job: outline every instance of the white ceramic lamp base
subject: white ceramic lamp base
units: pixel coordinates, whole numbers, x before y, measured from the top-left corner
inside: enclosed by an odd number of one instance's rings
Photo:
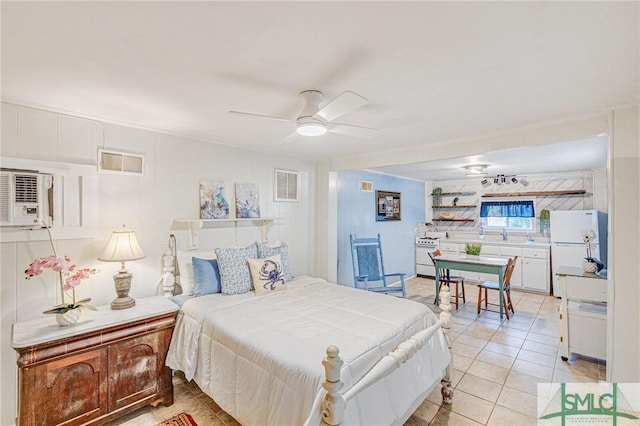
[[[130,308],[135,305],[135,299],[134,299],[128,295],[131,286],[132,274],[125,270],[120,270],[117,274],[113,276],[114,280],[115,287],[118,297],[111,302],[111,309],[116,310],[120,310]]]

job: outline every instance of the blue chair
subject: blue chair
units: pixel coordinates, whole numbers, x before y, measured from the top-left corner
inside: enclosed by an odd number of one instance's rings
[[[402,273],[394,273],[386,274],[384,270],[384,265],[380,233],[376,237],[362,238],[358,238],[351,233],[350,240],[355,287],[361,288],[371,291],[381,293],[394,293],[401,292],[403,298],[406,298],[405,282],[404,281],[406,274]],[[387,280],[394,277],[400,278],[400,286],[388,286]]]

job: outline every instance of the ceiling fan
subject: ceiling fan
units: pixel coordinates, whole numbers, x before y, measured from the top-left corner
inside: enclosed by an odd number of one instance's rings
[[[304,102],[304,106],[296,118],[292,119],[235,111],[229,111],[230,114],[234,114],[289,122],[295,124],[295,132],[284,140],[285,141],[296,135],[311,136],[319,136],[329,132],[362,138],[369,138],[377,134],[378,130],[366,127],[334,122],[335,119],[368,103],[367,99],[351,91],[346,91],[339,95],[321,108],[320,104],[324,97],[323,92],[316,90],[306,90],[299,93]]]

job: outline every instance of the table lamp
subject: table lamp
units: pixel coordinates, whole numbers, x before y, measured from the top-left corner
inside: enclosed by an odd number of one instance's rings
[[[125,261],[129,261],[141,259],[146,257],[138,242],[134,231],[122,229],[124,230],[113,231],[109,243],[98,260],[108,262],[121,262],[121,269],[113,276],[116,292],[118,297],[111,302],[111,309],[116,310],[126,309],[135,306],[135,300],[128,295],[131,286],[132,274],[127,271],[125,267]]]

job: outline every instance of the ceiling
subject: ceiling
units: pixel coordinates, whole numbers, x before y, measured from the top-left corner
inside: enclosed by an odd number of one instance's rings
[[[3,100],[214,142],[273,152],[313,161],[404,147],[424,146],[526,126],[601,112],[612,106],[638,102],[639,2],[140,2],[47,2],[2,2],[2,94]],[[295,119],[303,106],[297,93],[310,89],[322,90],[327,101],[348,90],[368,98],[368,104],[339,118],[339,122],[380,129],[376,136],[365,140],[332,133],[313,138],[299,136],[282,141],[295,130],[293,123],[228,114],[232,110]],[[574,142],[562,151],[516,149],[505,153],[439,162],[456,170],[469,163],[509,164],[509,170],[534,172],[531,164],[570,163],[586,169],[573,147],[599,146],[593,141]],[[419,169],[435,165],[408,165],[404,171],[387,167],[386,172],[419,176]]]
[[[546,174],[603,168],[607,167],[608,151],[608,138],[605,134],[585,139],[544,145],[533,147],[528,146],[489,152],[478,155],[425,162],[377,167],[369,169],[388,174],[422,180],[434,181],[460,179],[467,178],[465,166],[478,165],[486,165],[486,173],[490,178],[499,174],[510,175],[515,175],[519,178],[534,174]],[[479,182],[483,177],[475,177]]]

